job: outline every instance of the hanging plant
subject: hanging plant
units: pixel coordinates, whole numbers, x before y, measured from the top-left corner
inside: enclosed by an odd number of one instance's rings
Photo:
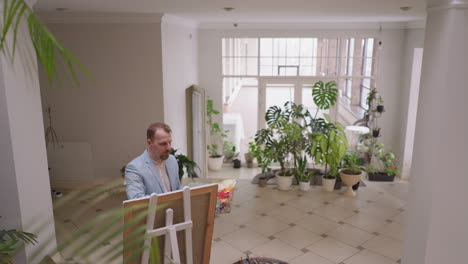
[[[30,38],[34,48],[38,62],[42,67],[47,76],[50,86],[56,79],[61,85],[61,79],[57,67],[56,55],[59,55],[63,60],[68,70],[64,75],[74,85],[79,86],[79,81],[77,76],[76,67],[81,70],[91,78],[91,76],[72,53],[66,49],[63,45],[48,29],[40,20],[29,5],[23,0],[3,0],[3,21],[1,25],[0,38],[0,51],[10,58],[12,64],[14,63],[16,48],[17,50],[17,41],[19,26],[22,20],[25,19],[27,23]],[[10,47],[6,37],[11,31],[13,35],[13,39]]]

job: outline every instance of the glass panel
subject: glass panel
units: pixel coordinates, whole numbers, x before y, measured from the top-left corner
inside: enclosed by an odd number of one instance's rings
[[[303,57],[312,57],[314,54],[314,39],[310,38],[302,38],[300,44],[300,56]]]
[[[247,58],[247,70],[246,75],[257,75],[258,73],[258,64],[257,66],[258,59],[256,58]]]
[[[263,57],[269,57],[273,56],[273,39],[269,38],[264,38],[260,39],[260,56]]]
[[[286,48],[287,46],[286,52],[286,56],[289,57],[298,57],[299,55],[300,50],[299,49],[299,39],[297,38],[290,38],[286,40]]]
[[[323,114],[325,113],[329,114],[329,110],[318,110],[318,108],[314,102],[313,100],[312,93],[313,85],[311,84],[306,84],[302,85],[302,102],[301,102],[309,111],[313,118],[316,114],[318,118],[324,118]]]
[[[284,104],[288,101],[294,101],[294,84],[267,84],[266,89],[266,111],[270,107],[275,105],[280,107],[283,108]]]

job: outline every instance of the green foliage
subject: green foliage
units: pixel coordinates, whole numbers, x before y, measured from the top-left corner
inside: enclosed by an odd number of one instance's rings
[[[394,153],[389,151],[385,152],[386,151],[381,151],[377,153],[377,156],[383,164],[384,166],[384,172],[389,176],[395,176],[400,174],[400,172],[397,166],[398,166],[396,157]]]
[[[343,159],[343,167],[345,170],[345,172],[346,174],[357,175],[362,173],[362,170],[359,163],[358,156],[353,152],[349,152],[347,153],[346,153]]]
[[[271,164],[273,160],[273,153],[272,155],[273,150],[268,148],[265,148],[265,146],[261,144],[257,144],[254,140],[253,142],[249,142],[249,151],[255,159],[257,159],[258,166],[262,169],[262,175],[271,170],[269,167]]]
[[[223,144],[223,153],[226,161],[231,161],[239,156],[239,152],[237,150],[236,146],[231,142],[226,140]]]
[[[22,20],[26,19],[31,40],[39,63],[42,67],[48,79],[50,85],[55,79],[61,83],[60,75],[57,68],[58,64],[56,54],[60,56],[69,71],[64,73],[71,83],[79,86],[79,82],[76,71],[76,66],[91,78],[91,74],[84,68],[73,54],[65,48],[61,42],[51,33],[25,1],[26,0],[3,0],[3,22],[0,34],[0,51],[5,52],[13,64],[14,61],[16,48],[17,48],[17,39],[19,26]],[[12,53],[8,47],[7,36],[9,32],[13,32]]]
[[[338,174],[338,167],[341,161],[347,150],[348,144],[344,131],[344,127],[338,123],[327,123],[324,128],[322,132],[317,132],[310,134],[311,147],[308,150],[310,156],[314,158],[315,162],[321,164],[325,166],[325,178],[335,178]],[[328,171],[327,167],[331,167]]]
[[[298,181],[303,182],[309,182],[312,175],[311,174],[306,172],[307,166],[307,156],[305,155],[297,157],[296,160],[296,170],[295,170]]]
[[[338,90],[336,87],[336,83],[333,81],[328,82],[324,84],[322,81],[319,81],[315,83],[313,87],[312,94],[314,102],[318,107],[320,109],[324,110],[328,109],[335,104],[338,94]]]
[[[179,180],[181,180],[184,174],[184,168],[187,173],[187,176],[192,179],[198,177],[198,175],[195,169],[199,169],[199,167],[196,163],[195,161],[191,160],[188,156],[181,154],[177,154],[177,150],[172,148],[170,154],[174,155],[178,163],[179,173]]]
[[[38,243],[36,235],[28,232],[20,231],[13,229],[9,230],[0,230],[0,264],[8,264],[12,263],[12,259],[17,250],[25,244],[29,244],[33,245],[36,243]]]
[[[221,153],[218,146],[221,144],[222,138],[226,138],[227,137],[226,133],[229,131],[223,131],[218,123],[213,121],[213,116],[221,113],[219,111],[214,109],[214,104],[212,99],[208,99],[207,102],[207,124],[209,125],[210,131],[210,143],[207,147],[208,152],[210,157],[221,157]]]

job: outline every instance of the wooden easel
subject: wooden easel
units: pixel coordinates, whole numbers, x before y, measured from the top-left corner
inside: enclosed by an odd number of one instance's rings
[[[156,216],[158,195],[156,194],[151,194],[149,202],[149,212],[147,217],[146,230],[146,238],[144,244],[145,248],[142,257],[141,264],[148,264],[152,238],[159,236],[165,236],[164,259],[164,264],[172,263],[177,264],[181,264],[179,249],[176,233],[175,232],[185,230],[186,262],[188,264],[193,264],[192,239],[192,227],[193,225],[191,217],[191,204],[190,187],[183,187],[183,198],[184,222],[173,225],[173,209],[171,208],[166,209],[166,225],[167,226],[155,229],[153,228]]]
[[[180,190],[153,196],[154,198],[147,197],[124,201],[123,205],[125,210],[123,241],[124,250],[123,263],[134,264],[148,263],[147,256],[143,257],[146,249],[150,245],[154,250],[156,245],[161,258],[161,263],[167,263],[171,260],[183,264],[210,264],[210,258],[218,184],[209,184],[203,186],[195,187],[185,190]],[[169,257],[162,259],[163,254]],[[151,240],[159,242],[151,244]],[[145,236],[150,233],[151,238]]]

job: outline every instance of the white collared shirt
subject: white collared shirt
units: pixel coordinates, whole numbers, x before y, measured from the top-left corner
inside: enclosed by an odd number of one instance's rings
[[[167,173],[165,160],[159,163],[153,160],[154,163],[156,167],[157,168],[162,181],[165,188],[165,192],[169,192],[172,191],[169,179]]]

